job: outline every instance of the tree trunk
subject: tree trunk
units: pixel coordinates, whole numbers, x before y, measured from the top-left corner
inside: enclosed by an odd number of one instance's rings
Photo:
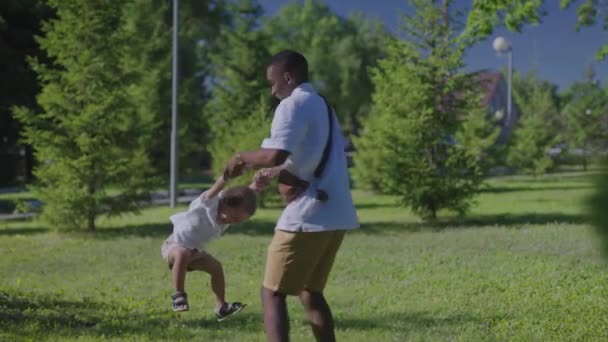
[[[583,169],[586,173],[587,169],[587,144],[585,141],[583,148]]]
[[[95,225],[96,211],[95,203],[91,209],[90,207],[87,213],[87,228],[88,232],[93,233],[94,233],[96,229]],[[90,183],[88,186],[88,193],[92,198],[96,192],[95,185]]]
[[[442,15],[444,22],[446,26],[449,26],[449,15],[448,2],[447,0],[443,0],[442,7]]]
[[[96,231],[95,222],[95,216],[93,212],[91,211],[88,216],[87,221],[88,221],[87,226],[87,228],[88,232],[93,233]]]

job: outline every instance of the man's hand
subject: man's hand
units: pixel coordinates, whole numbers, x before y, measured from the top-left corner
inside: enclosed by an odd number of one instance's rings
[[[239,176],[245,171],[246,164],[242,161],[239,154],[236,154],[236,155],[232,157],[226,166],[224,170],[224,179],[227,180],[238,177]]]

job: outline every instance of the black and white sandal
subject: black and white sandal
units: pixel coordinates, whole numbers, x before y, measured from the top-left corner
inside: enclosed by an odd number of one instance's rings
[[[176,292],[172,297],[172,307],[174,312],[179,312],[188,311],[189,307],[187,299],[187,294],[184,292]]]

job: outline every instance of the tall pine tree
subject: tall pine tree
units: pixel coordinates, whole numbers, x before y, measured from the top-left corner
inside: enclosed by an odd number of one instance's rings
[[[589,67],[585,72],[584,81],[573,84],[569,90],[567,96],[569,100],[564,109],[568,120],[567,131],[568,141],[572,150],[579,149],[582,153],[583,170],[587,171],[588,161],[589,157],[597,154],[601,148],[605,148],[608,137],[607,121],[608,117],[608,97],[596,77],[593,68]]]
[[[373,89],[368,68],[376,65],[383,52],[382,40],[387,34],[381,23],[371,21],[358,14],[347,18],[341,17],[332,11],[328,6],[317,0],[307,0],[300,3],[293,2],[282,7],[275,16],[265,21],[264,30],[272,37],[271,52],[288,48],[301,52],[308,59],[311,79],[316,90],[326,96],[336,111],[347,133],[356,133],[361,118],[369,113]]]
[[[209,123],[212,136],[210,147],[215,174],[219,174],[230,157],[240,150],[256,148],[268,133],[270,125],[270,90],[266,78],[265,70],[270,57],[268,36],[260,29],[260,19],[263,13],[260,5],[255,0],[241,0],[230,5],[231,21],[223,28],[216,45],[211,47],[210,57],[213,64],[212,78],[213,82],[212,100],[205,105],[205,114]]]
[[[435,219],[439,209],[450,209],[463,214],[471,204],[471,199],[481,184],[483,169],[480,159],[483,151],[494,143],[496,132],[482,107],[479,87],[475,84],[473,76],[462,73],[463,64],[462,60],[463,52],[470,43],[467,37],[456,36],[453,22],[449,15],[451,1],[445,0],[439,5],[436,1],[414,0],[415,14],[403,16],[403,26],[408,40],[393,39],[387,43],[388,56],[374,69],[372,78],[376,91],[373,97],[373,113],[364,123],[362,136],[354,142],[358,150],[355,156],[355,179],[361,185],[371,187],[384,193],[398,195],[402,204],[408,206],[425,219]]]
[[[559,141],[560,136],[554,133],[561,131],[557,128],[563,124],[560,119],[555,87],[538,79],[537,75],[533,72],[525,75],[515,74],[513,85],[515,99],[521,112],[520,120],[507,149],[507,165],[523,173],[542,174],[554,167],[554,161],[548,154],[549,149]]]
[[[48,2],[57,13],[57,18],[45,24],[43,37],[38,42],[51,59],[55,68],[50,68],[33,59],[32,66],[38,75],[42,90],[37,99],[41,113],[21,109],[16,112],[17,116],[25,125],[25,139],[35,148],[35,155],[39,163],[35,171],[38,182],[33,188],[34,195],[44,202],[43,215],[55,228],[75,228],[84,227],[94,232],[96,219],[101,214],[117,214],[136,209],[152,185],[149,175],[151,169],[146,149],[153,126],[140,116],[128,90],[140,80],[140,76],[123,63],[122,57],[129,42],[129,36],[123,28],[123,16],[124,2],[117,0],[93,0],[84,2],[76,0],[52,0]],[[109,188],[119,189],[117,194],[109,194]]]
[[[147,116],[154,125],[154,133],[148,145],[150,150],[153,166],[158,173],[167,173],[169,166],[169,145],[171,128],[172,30],[172,12],[171,1],[159,0],[129,0],[124,4],[125,29],[130,36],[129,44],[125,49],[124,60],[132,71],[142,75],[142,79],[129,90],[142,116]],[[178,99],[179,111],[179,133],[180,169],[185,172],[190,168],[195,169],[201,166],[189,162],[193,160],[200,161],[202,151],[206,150],[210,137],[207,122],[202,113],[201,109],[209,99],[210,93],[206,81],[210,74],[211,64],[207,53],[209,44],[217,39],[221,24],[228,20],[224,2],[220,0],[181,0],[179,11],[179,95]]]

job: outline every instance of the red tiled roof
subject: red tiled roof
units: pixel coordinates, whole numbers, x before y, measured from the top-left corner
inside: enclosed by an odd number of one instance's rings
[[[496,72],[484,70],[485,71],[480,71],[476,73],[481,85],[485,92],[482,103],[487,106],[489,103],[493,95],[502,76],[501,72]]]

